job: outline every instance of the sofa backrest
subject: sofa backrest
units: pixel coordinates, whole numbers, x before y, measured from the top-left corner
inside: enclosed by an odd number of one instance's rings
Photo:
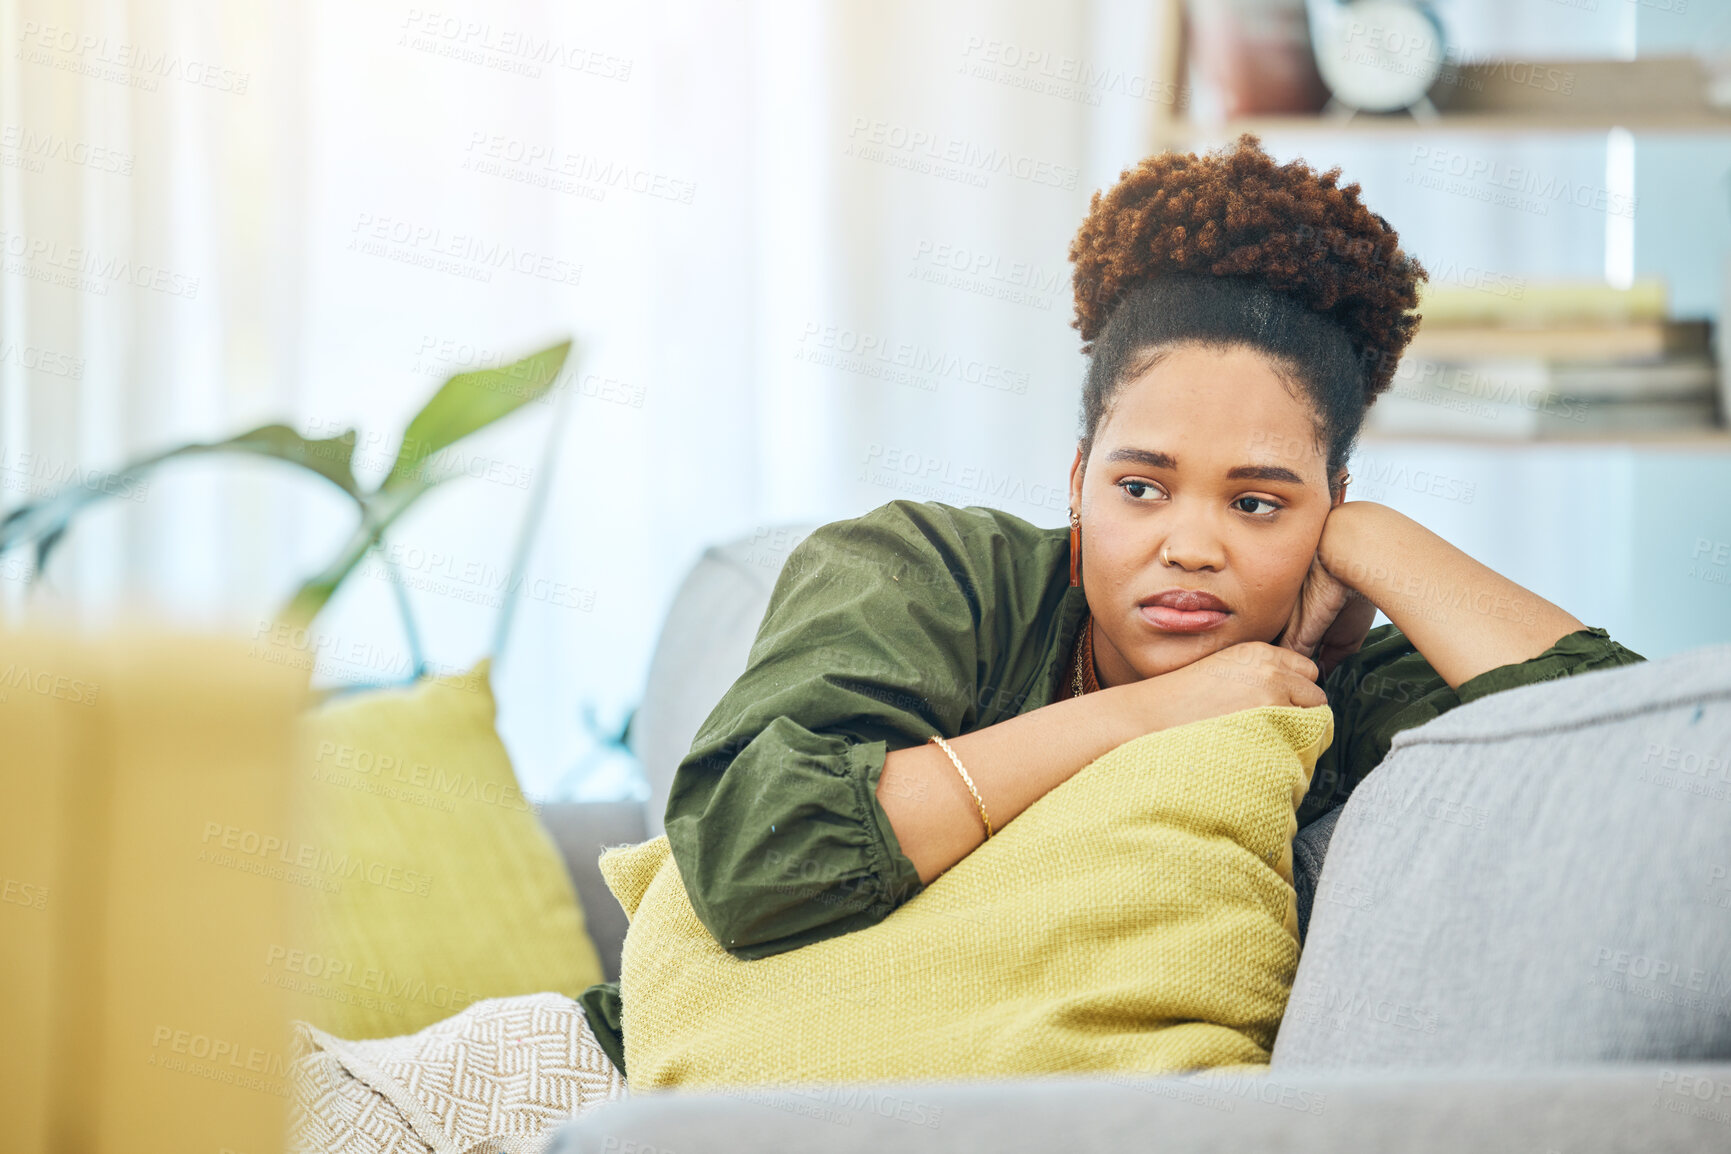
[[[1308,938],[1271,1064],[1277,1068],[1385,1068],[1419,1066],[1534,1066],[1585,1062],[1731,1059],[1731,645],[1712,645],[1657,660],[1539,683],[1483,697],[1395,737],[1389,755],[1352,793],[1339,817],[1319,880]]]
[[[740,538],[708,548],[684,578],[665,621],[651,663],[644,696],[631,727],[630,747],[646,771],[651,789],[647,810],[648,837],[665,833],[664,816],[674,771],[689,751],[696,734],[722,696],[743,671],[779,573],[790,552],[816,525],[804,523],[762,528]]]

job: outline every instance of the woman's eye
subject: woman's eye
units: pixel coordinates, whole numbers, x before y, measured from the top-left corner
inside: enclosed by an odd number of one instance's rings
[[[1126,493],[1134,499],[1140,500],[1145,493],[1156,488],[1151,483],[1133,479],[1127,479],[1117,483]]]
[[[1264,499],[1251,496],[1246,496],[1235,501],[1234,505],[1247,513],[1260,516],[1271,516],[1273,512],[1277,511],[1280,507],[1273,502]],[[1254,509],[1243,507],[1247,502],[1256,505],[1263,505],[1268,507],[1269,513],[1259,513]]]

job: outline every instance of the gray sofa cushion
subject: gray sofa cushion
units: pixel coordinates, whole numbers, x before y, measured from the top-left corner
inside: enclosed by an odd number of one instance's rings
[[[1304,953],[1273,1056],[1273,1069],[1479,1064],[1506,1067],[1570,1062],[1731,1058],[1731,646],[1721,644],[1634,666],[1585,674],[1494,694],[1396,736],[1386,760],[1353,792],[1340,816],[1318,884]]]
[[[1658,1154],[1724,1150],[1731,1135],[1731,1064],[1711,1066],[1601,1066],[1514,1073],[1399,1072],[1086,1077],[1065,1076],[972,1085],[906,1083],[893,1085],[704,1093],[656,1092],[605,1105],[561,1129],[548,1154],[810,1154],[901,1154],[1012,1154],[1172,1152],[1327,1154],[1453,1154],[1466,1149],[1477,1154],[1622,1154],[1629,1151]]]
[[[619,977],[622,944],[629,922],[621,906],[606,885],[597,863],[604,846],[638,843],[646,839],[644,806],[638,801],[544,804],[539,809],[539,817],[564,858],[584,915],[587,930],[602,961],[605,980],[615,981]]]
[[[648,836],[664,834],[664,816],[674,772],[689,750],[700,726],[743,671],[778,575],[790,552],[816,526],[801,524],[770,527],[705,551],[683,581],[663,625],[651,663],[642,703],[631,725],[630,747],[646,771],[651,791],[648,801]]]
[[[1326,811],[1297,832],[1293,840],[1293,878],[1297,901],[1297,917],[1301,944],[1306,940],[1308,924],[1311,916],[1315,893],[1332,835],[1343,807],[1338,805]]]

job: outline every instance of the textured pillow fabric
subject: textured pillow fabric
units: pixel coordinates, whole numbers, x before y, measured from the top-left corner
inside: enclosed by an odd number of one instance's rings
[[[1645,663],[1512,689],[1478,700],[1395,737],[1389,756],[1354,792],[1341,813],[1319,881],[1304,955],[1271,1063],[1278,1068],[1384,1068],[1428,1065],[1537,1066],[1561,1063],[1731,1058],[1731,646],[1720,644]]]
[[[632,920],[623,951],[621,995],[627,1070],[632,1090],[750,1084],[980,1078],[1067,1071],[1156,1071],[1266,1063],[1298,959],[1291,855],[1296,815],[1318,756],[1334,735],[1329,707],[1254,708],[1142,736],[1091,762],[876,925],[759,960],[741,961],[719,946],[693,912],[664,836],[603,854],[600,868]]]
[[[521,790],[495,726],[488,660],[466,675],[426,680],[404,690],[374,691],[328,704],[303,718],[299,837],[280,851],[285,878],[308,894],[308,922],[303,940],[274,949],[264,961],[267,978],[297,993],[296,1015],[343,1039],[365,1039],[410,1033],[459,1011],[477,999],[552,991],[574,996],[603,975],[563,861]]]

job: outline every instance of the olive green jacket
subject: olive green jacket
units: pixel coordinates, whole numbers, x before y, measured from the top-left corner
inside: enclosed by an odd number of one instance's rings
[[[1068,585],[1068,528],[1045,529],[995,509],[897,499],[858,518],[813,530],[787,557],[742,674],[709,715],[675,774],[665,816],[666,834],[695,912],[719,943],[740,959],[756,959],[874,924],[923,888],[875,794],[887,752],[987,727],[1061,699],[1085,603],[1082,590]],[[1322,682],[1337,725],[1297,816],[1301,827],[1339,803],[1387,754],[1393,735],[1485,695],[1521,685],[1644,660],[1595,627],[1569,634],[1536,658],[1484,672],[1452,690],[1393,625],[1384,625]],[[618,983],[591,986],[579,999],[602,1046],[624,1070]]]

